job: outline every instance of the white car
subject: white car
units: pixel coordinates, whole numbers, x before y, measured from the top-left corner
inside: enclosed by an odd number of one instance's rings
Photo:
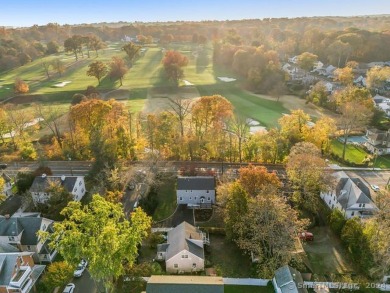
[[[379,186],[375,185],[371,185],[371,188],[376,192],[380,190]]]
[[[69,283],[69,285],[68,283],[63,291],[63,293],[73,293],[75,289],[75,284],[71,283]]]
[[[74,272],[74,277],[81,277],[86,268],[88,264],[88,262],[87,261],[83,259],[78,265],[75,271]]]

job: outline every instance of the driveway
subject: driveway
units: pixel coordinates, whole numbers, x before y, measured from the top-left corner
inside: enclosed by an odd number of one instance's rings
[[[83,274],[80,278],[73,278],[73,280],[71,282],[75,284],[76,286],[74,293],[99,293],[98,288],[97,290],[96,285],[95,283],[91,277],[88,271],[89,270],[85,270]]]
[[[166,227],[170,228],[171,227],[175,227],[182,223],[184,221],[188,222],[189,224],[194,225],[194,210],[192,209],[188,209],[186,205],[178,205],[173,215],[167,219],[163,221],[159,222],[154,226],[159,227]]]
[[[314,241],[303,242],[303,247],[306,253],[314,273],[320,275],[328,275],[334,273],[344,274],[345,273],[349,273],[353,271],[350,260],[348,258],[346,252],[337,236],[326,226],[317,226],[310,230],[314,235]]]

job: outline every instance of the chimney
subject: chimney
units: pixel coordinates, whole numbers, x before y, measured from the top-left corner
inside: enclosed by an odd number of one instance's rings
[[[46,178],[47,175],[44,173],[40,176],[43,178]]]

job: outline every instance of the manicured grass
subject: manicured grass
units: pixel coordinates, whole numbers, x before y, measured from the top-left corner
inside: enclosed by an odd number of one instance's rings
[[[250,256],[244,254],[236,245],[236,244],[226,239],[227,238],[223,235],[210,234],[210,246],[208,250],[210,252],[206,256],[206,260],[210,262],[212,267],[217,270],[217,274],[226,277],[240,277],[242,278],[251,277],[251,265]]]
[[[274,289],[271,282],[270,284],[269,282],[268,286],[263,287],[261,286],[250,286],[230,285],[225,285],[224,288],[224,293],[273,293],[274,291]]]
[[[217,84],[208,86],[199,86],[198,89],[201,95],[211,95],[218,94],[223,96],[229,100],[233,105],[237,113],[244,116],[259,121],[263,125],[267,127],[276,127],[278,124],[278,120],[282,115],[282,113],[289,113],[289,111],[276,101],[267,100],[245,92],[233,84],[218,82]]]
[[[160,221],[172,215],[176,208],[176,179],[173,175],[166,178],[162,178],[161,184],[158,188],[158,200],[159,202],[157,207],[153,216],[153,221]]]
[[[360,164],[364,160],[366,156],[371,156],[373,155],[367,152],[362,148],[358,146],[350,144],[347,144],[346,148],[345,159],[351,162]],[[378,156],[374,161],[375,165],[369,165],[376,168],[390,168],[390,155],[385,155],[387,156]],[[340,157],[342,156],[343,149],[343,145],[339,140],[335,139],[331,141],[331,150],[332,152]]]
[[[345,159],[351,162],[358,163],[362,163],[362,162],[367,154],[368,155],[366,151],[359,147],[351,144],[347,144],[346,146]],[[332,152],[340,157],[342,157],[343,149],[343,145],[339,140],[335,139],[331,141],[331,150]]]

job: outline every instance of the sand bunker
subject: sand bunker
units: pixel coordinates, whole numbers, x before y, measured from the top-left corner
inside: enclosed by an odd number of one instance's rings
[[[235,78],[223,77],[218,77],[218,79],[224,82],[229,82],[236,81],[236,79]]]
[[[184,84],[187,86],[193,86],[194,84],[186,80],[183,80]]]
[[[65,81],[58,83],[52,86],[57,87],[63,87],[72,82],[70,81]]]

